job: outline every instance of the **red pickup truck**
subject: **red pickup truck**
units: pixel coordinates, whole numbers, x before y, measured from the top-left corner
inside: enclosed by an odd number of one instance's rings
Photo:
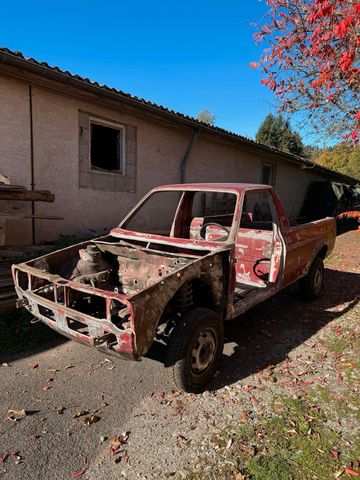
[[[36,317],[61,334],[110,354],[136,359],[146,354],[154,341],[165,344],[167,351],[164,363],[171,373],[177,386],[187,391],[200,392],[213,376],[218,366],[224,344],[223,321],[234,318],[299,279],[301,294],[308,299],[315,299],[321,292],[323,281],[323,260],[333,249],[336,234],[334,218],[329,218],[291,227],[276,191],[271,186],[248,184],[181,184],[157,187],[148,193],[109,235],[72,246],[13,267],[13,275],[20,306],[24,306]]]

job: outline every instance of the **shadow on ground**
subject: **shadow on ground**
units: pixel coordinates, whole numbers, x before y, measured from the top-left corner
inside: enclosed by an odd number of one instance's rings
[[[292,350],[306,341],[330,322],[334,321],[340,316],[351,311],[360,299],[360,274],[325,269],[325,286],[322,297],[312,302],[306,302],[301,299],[295,286],[291,287],[269,300],[259,305],[235,320],[225,323],[225,343],[233,347],[233,352],[229,355],[223,355],[220,371],[210,386],[210,390],[215,390],[231,384],[254,373],[258,370],[282,362],[289,355]]]
[[[68,340],[52,330],[41,322],[31,323],[34,318],[31,314],[24,309],[19,310],[14,309],[0,313],[0,363],[10,363],[17,360],[40,352],[54,347]]]

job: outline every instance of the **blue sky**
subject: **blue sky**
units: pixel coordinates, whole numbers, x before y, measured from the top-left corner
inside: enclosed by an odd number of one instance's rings
[[[260,21],[266,11],[265,1],[217,0],[150,1],[80,0],[55,2],[15,1],[2,3],[1,16],[0,44],[40,60],[155,102],[189,115],[193,116],[206,107],[216,115],[215,123],[219,126],[253,138],[259,125],[267,113],[273,110],[274,97],[260,82],[261,74],[249,68],[249,62],[258,60],[261,49],[253,43],[252,35],[255,30],[251,23]]]

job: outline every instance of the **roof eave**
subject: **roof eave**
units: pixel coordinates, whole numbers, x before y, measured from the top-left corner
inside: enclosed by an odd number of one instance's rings
[[[51,67],[44,62],[40,63],[34,59],[28,59],[24,57],[19,53],[11,51],[7,49],[0,48],[0,62],[52,80],[84,90],[113,100],[120,101],[125,104],[145,110],[157,116],[160,116],[176,123],[184,125],[218,137],[246,145],[251,148],[263,151],[282,160],[297,164],[300,168],[313,170],[322,174],[332,179],[336,178],[340,181],[352,184],[358,184],[360,180],[322,166],[298,156],[272,148],[242,136],[226,130],[206,124],[193,118],[131,95],[113,88],[108,87],[62,70],[56,67]]]

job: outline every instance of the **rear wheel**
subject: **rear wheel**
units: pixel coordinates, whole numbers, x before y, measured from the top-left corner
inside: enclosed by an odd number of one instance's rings
[[[299,283],[300,293],[303,298],[307,300],[313,300],[319,297],[323,288],[324,268],[323,260],[319,257],[317,257],[312,264],[308,273],[305,277],[301,279]]]
[[[165,366],[169,369],[176,387],[184,391],[197,393],[202,391],[206,386],[214,375],[219,364],[223,349],[224,339],[223,324],[218,315],[211,310],[204,308],[195,308],[186,313],[177,323],[171,335],[165,362]]]

